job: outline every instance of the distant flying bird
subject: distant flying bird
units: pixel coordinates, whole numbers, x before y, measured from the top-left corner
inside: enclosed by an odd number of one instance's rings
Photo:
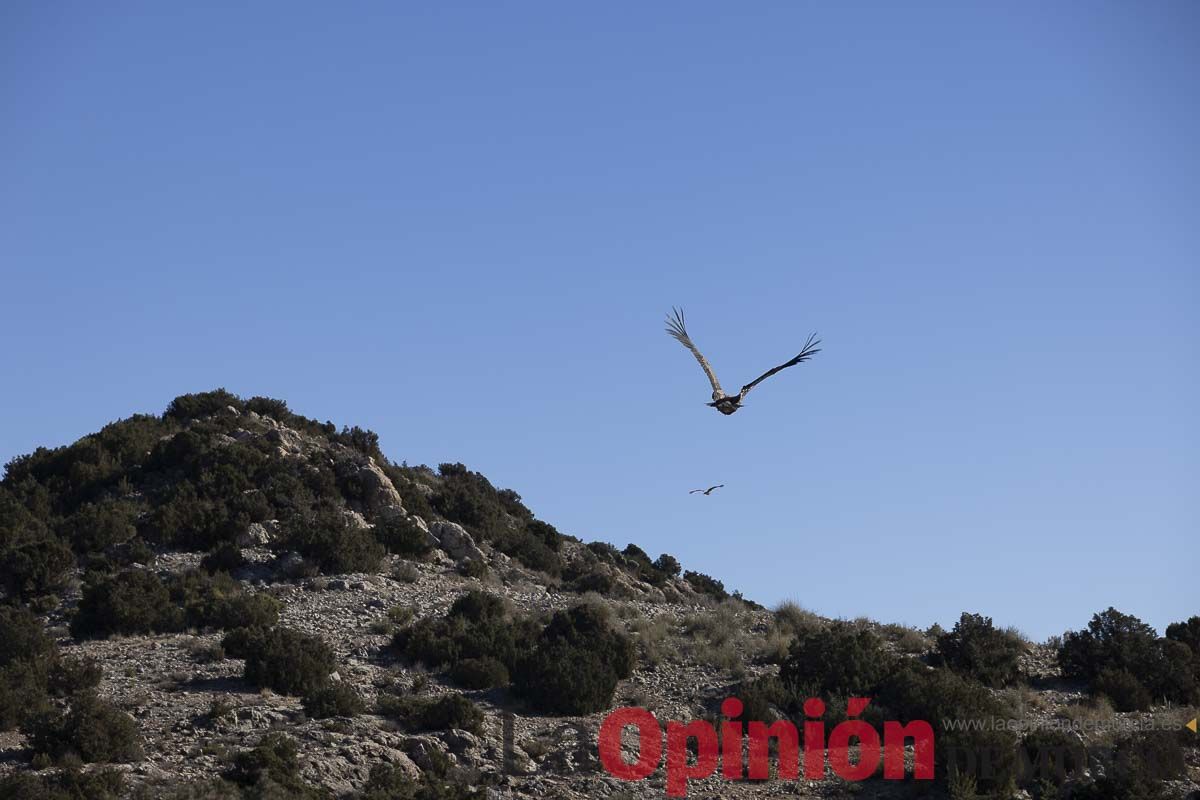
[[[713,402],[707,403],[725,415],[731,415],[739,409],[745,396],[760,382],[782,370],[808,360],[816,353],[821,351],[815,346],[820,344],[820,340],[815,338],[815,334],[810,335],[801,352],[791,360],[769,370],[748,384],[744,385],[737,395],[730,396],[725,393],[709,363],[692,342],[686,330],[682,310],[673,308],[672,314],[667,317],[667,332],[687,348],[695,357],[707,376],[713,388],[712,396]]]
[[[689,491],[689,494],[701,493],[707,496],[711,494],[715,490],[719,488],[723,488],[725,486],[723,484],[719,485],[712,486],[706,489],[696,489]]]

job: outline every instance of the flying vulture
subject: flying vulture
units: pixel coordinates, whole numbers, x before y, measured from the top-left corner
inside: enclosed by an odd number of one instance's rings
[[[815,338],[815,334],[810,335],[801,352],[790,360],[767,371],[751,382],[743,386],[737,395],[730,396],[725,393],[709,363],[692,342],[685,328],[684,316],[682,310],[673,308],[672,314],[667,317],[667,332],[689,350],[696,358],[712,385],[712,402],[706,404],[726,415],[733,415],[742,405],[742,400],[760,382],[782,370],[808,360],[819,351],[820,340]]]

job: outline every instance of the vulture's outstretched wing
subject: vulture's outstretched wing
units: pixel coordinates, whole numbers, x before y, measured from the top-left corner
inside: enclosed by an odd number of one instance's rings
[[[695,357],[707,376],[714,390],[714,399],[726,396],[711,366],[693,343],[687,333],[684,322],[684,317],[681,309],[673,309],[672,315],[667,316],[667,326],[666,331],[688,349]]]
[[[739,399],[743,398],[760,382],[784,369],[809,360],[816,353],[821,349],[815,346],[820,344],[820,340],[815,338],[815,334],[811,334],[808,339],[802,351],[795,357],[787,362],[769,370],[750,383],[742,387],[739,395]]]

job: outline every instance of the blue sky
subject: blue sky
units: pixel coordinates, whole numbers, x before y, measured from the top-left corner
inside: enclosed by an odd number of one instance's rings
[[[379,431],[387,454],[410,463],[462,461],[522,495],[539,515],[574,535],[665,552],[768,605],[788,597],[822,613],[925,625],[975,610],[1039,637],[1081,625],[1110,604],[1159,626],[1196,613],[1200,482],[1200,270],[1200,7],[1193,3],[653,4],[210,4],[13,2],[0,9],[0,311],[6,337],[0,459],[71,440],[132,412],[159,412],[175,394],[214,388],[286,398],[297,412]],[[693,359],[662,331],[671,305],[685,307],[691,333],[730,389],[793,355],[814,329],[826,342],[816,360],[770,379],[729,419],[704,406],[710,389]],[[714,482],[727,488],[704,499],[686,490]]]

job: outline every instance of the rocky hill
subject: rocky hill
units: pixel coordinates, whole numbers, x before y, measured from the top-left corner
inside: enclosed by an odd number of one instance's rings
[[[850,697],[872,697],[866,721],[927,719],[936,734],[936,781],[847,779],[827,763],[820,778],[729,780],[717,774],[688,782],[689,795],[702,797],[863,796],[1186,797],[1200,785],[1196,735],[1183,727],[1200,701],[1200,616],[1158,633],[1111,608],[1062,640],[1037,645],[968,613],[952,631],[820,618],[792,604],[770,611],[727,591],[712,577],[684,570],[671,554],[652,558],[635,545],[585,544],[537,518],[515,494],[458,464],[414,468],[387,460],[372,432],[304,419],[277,399],[243,399],[221,390],[176,398],[162,416],[133,416],[56,450],[40,449],[9,464],[0,487],[0,772],[4,797],[321,798],[622,798],[666,796],[666,767],[635,783],[612,777],[597,761],[597,735],[608,711],[625,705],[647,708],[661,721],[722,720],[722,700],[740,697],[748,720],[810,720],[802,701],[821,696],[827,730],[845,721]],[[953,774],[948,751],[1000,753],[1000,774]],[[1067,776],[1021,773],[1020,757],[1045,751],[1066,760]],[[961,730],[955,724],[982,719],[1005,721],[998,729]],[[627,730],[625,759],[639,755]]]

